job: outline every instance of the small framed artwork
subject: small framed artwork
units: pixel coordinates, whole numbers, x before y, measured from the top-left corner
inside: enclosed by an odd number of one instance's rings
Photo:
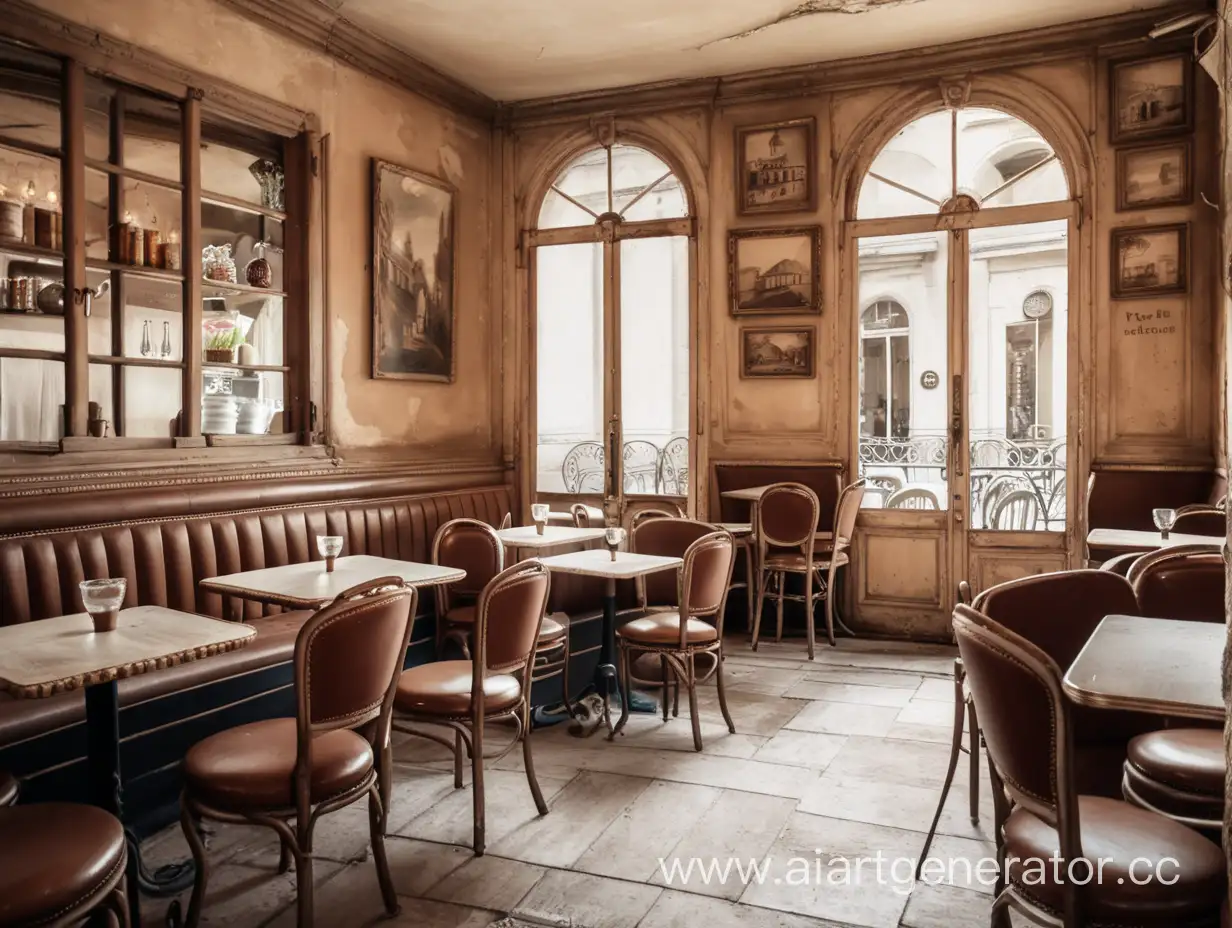
[[[808,117],[780,123],[740,127],[735,129],[738,212],[743,215],[754,215],[766,213],[812,211],[816,206],[816,158],[815,154],[816,120]]]
[[[1118,149],[1116,175],[1118,211],[1191,204],[1193,198],[1192,179],[1192,143],[1189,139]]]
[[[1112,298],[1125,299],[1184,293],[1188,291],[1188,267],[1189,223],[1114,229],[1112,233]]]
[[[1183,133],[1192,130],[1194,121],[1192,57],[1182,53],[1147,59],[1112,63],[1110,75],[1111,109],[1110,114],[1111,140],[1114,144]]]
[[[811,378],[815,376],[814,347],[816,328],[812,326],[798,327],[747,327],[741,329],[741,378]]]
[[[373,159],[372,310],[372,373],[374,378],[452,382],[454,378],[454,189],[443,180],[386,162]]]
[[[821,311],[821,226],[806,226],[771,230],[734,230],[729,233],[728,252],[728,269],[731,309],[733,315],[801,313],[816,313]]]

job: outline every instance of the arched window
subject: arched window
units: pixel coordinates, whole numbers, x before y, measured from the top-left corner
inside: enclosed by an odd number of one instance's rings
[[[910,369],[909,324],[907,312],[897,301],[877,300],[861,313],[861,341],[860,428],[862,437],[907,439],[910,427],[911,386]]]
[[[629,495],[688,496],[691,467],[690,307],[692,298],[689,199],[678,176],[661,157],[641,147],[619,142],[590,150],[572,160],[554,179],[538,208],[536,228],[527,231],[533,265],[533,295],[536,319],[534,456],[536,461],[535,493],[590,497],[592,502]]]

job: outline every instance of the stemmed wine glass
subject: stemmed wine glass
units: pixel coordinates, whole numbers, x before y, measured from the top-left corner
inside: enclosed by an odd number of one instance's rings
[[[325,559],[326,572],[333,572],[335,567],[335,560],[342,550],[344,540],[342,536],[318,535],[316,539],[319,554]]]
[[[618,548],[626,540],[626,531],[623,527],[617,526],[610,526],[605,529],[604,539],[609,549],[612,561],[616,561],[616,553]]]
[[[1152,510],[1153,519],[1154,523],[1161,533],[1161,539],[1168,539],[1170,532],[1176,521],[1177,515],[1176,510],[1168,508],[1158,508]]]
[[[536,503],[531,505],[531,513],[532,519],[536,527],[536,533],[543,536],[545,527],[549,514],[549,505],[545,503]]]

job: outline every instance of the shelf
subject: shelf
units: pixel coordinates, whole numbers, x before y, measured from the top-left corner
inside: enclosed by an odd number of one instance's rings
[[[183,282],[185,278],[182,270],[169,270],[144,266],[136,266],[95,259],[87,259],[85,263],[88,269],[106,271],[119,272],[136,276],[179,282]]]
[[[241,295],[257,295],[273,297],[286,297],[286,292],[269,288],[255,287],[247,284],[224,282],[203,278],[202,283],[202,296],[214,298]],[[210,293],[209,290],[218,290],[222,293]]]
[[[60,159],[62,155],[61,150],[36,143],[14,138],[8,136],[0,135],[0,148],[6,149],[51,159]]]
[[[226,207],[233,208],[241,211],[264,216],[280,221],[286,221],[288,215],[283,211],[275,210],[241,199],[217,193],[203,191],[201,195],[201,202]]]
[[[213,362],[203,361],[202,373],[211,373],[227,375],[233,373],[262,372],[277,372],[286,373],[290,371],[290,367],[277,365],[257,365],[223,364]]]
[[[4,239],[0,239],[0,254],[4,254],[30,258],[39,258],[52,259],[63,262],[63,252],[42,247]]]
[[[86,159],[85,164],[87,168],[103,173],[114,175],[179,192],[183,192],[184,186],[180,181],[173,180],[115,165],[108,162]]]
[[[64,362],[64,352],[47,351],[41,350],[0,347],[0,358],[39,360]]]
[[[89,364],[126,367],[136,367],[174,369],[183,369],[183,362],[179,361],[140,357],[118,357],[107,355],[88,355]]]

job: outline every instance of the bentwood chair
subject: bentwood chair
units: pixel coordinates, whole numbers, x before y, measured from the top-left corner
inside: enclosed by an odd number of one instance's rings
[[[1144,553],[1140,551],[1120,553],[1101,563],[1098,569],[1115,573],[1125,577],[1134,564]]]
[[[463,786],[463,751],[471,757],[473,792],[473,850],[478,857],[485,852],[484,766],[483,740],[485,724],[510,719],[517,725],[514,737],[499,757],[521,742],[528,784],[540,816],[549,812],[536,779],[530,742],[530,700],[534,661],[550,589],[549,569],[534,559],[516,563],[493,578],[481,592],[476,606],[470,659],[433,662],[406,670],[398,681],[395,705],[398,714],[393,725],[397,730],[439,741],[454,750],[455,789]],[[417,726],[426,723],[454,730],[453,744]]]
[[[0,807],[4,807],[14,805],[17,799],[19,791],[19,784],[16,778],[5,771],[0,771]]]
[[[734,559],[735,544],[730,534],[722,530],[709,532],[690,544],[684,554],[680,577],[680,601],[676,611],[652,612],[623,624],[617,631],[619,649],[618,666],[622,693],[630,692],[633,662],[638,655],[657,655],[688,693],[695,751],[701,752],[702,746],[696,687],[712,674],[715,678],[720,709],[730,732],[736,733],[727,705],[722,671],[722,642],[723,618]],[[624,698],[620,718],[609,739],[623,731],[629,716],[629,700]],[[712,655],[713,667],[699,676],[696,657],[705,654]],[[667,720],[667,698],[663,702],[664,721]]]
[[[906,487],[890,494],[885,503],[885,508],[892,509],[940,510],[940,502],[935,492],[930,489],[922,487]]]
[[[501,521],[499,528],[503,531],[512,527],[512,516],[511,512],[506,512]]]
[[[433,538],[432,564],[457,568],[466,571],[465,578],[450,584],[440,584],[435,587],[437,657],[441,657],[446,640],[452,639],[458,643],[465,657],[469,657],[469,642],[475,614],[475,604],[480,593],[491,579],[504,569],[504,550],[500,538],[491,526],[481,521],[468,518],[457,518],[442,524]]]
[[[199,922],[210,870],[198,823],[202,818],[268,827],[278,833],[282,848],[279,870],[284,873],[294,859],[298,893],[297,926],[307,928],[313,924],[313,833],[319,818],[367,796],[370,834],[379,883],[387,912],[394,916],[399,910],[383,842],[392,786],[390,723],[395,691],[412,631],[417,593],[392,576],[352,587],[307,620],[297,635],[294,656],[296,716],[249,723],[208,737],[190,748],[183,763],[184,786],[181,798],[181,823],[197,869],[185,925],[194,928]]]
[[[1077,785],[1072,708],[1061,687],[1062,669],[1045,651],[979,612],[960,604],[954,609],[954,629],[993,766],[1012,805],[1000,830],[1002,870],[1008,881],[993,901],[992,926],[1008,928],[1011,907],[1034,924],[1059,928],[1112,925],[1122,928],[1216,928],[1226,887],[1223,854],[1215,844],[1183,825],[1116,799],[1081,794]],[[1168,879],[1141,879],[1145,871]]]
[[[1177,509],[1176,519],[1172,530],[1181,533],[1208,535],[1221,538],[1227,534],[1227,513],[1223,509],[1213,505],[1203,504],[1190,504]]]
[[[1159,549],[1142,555],[1128,571],[1127,578],[1133,588],[1141,615],[1173,619],[1222,623],[1226,621],[1225,606],[1226,567],[1219,544],[1198,544]]]

